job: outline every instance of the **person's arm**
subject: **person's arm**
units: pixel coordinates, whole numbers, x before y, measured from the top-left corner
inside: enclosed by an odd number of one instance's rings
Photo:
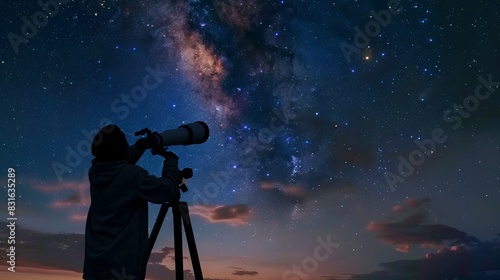
[[[140,158],[148,148],[156,147],[157,143],[156,142],[148,137],[146,138],[142,138],[137,140],[135,144],[129,146],[129,155],[127,160],[130,164],[135,165]]]
[[[138,148],[137,145],[138,144],[134,144],[129,147],[129,152],[128,161],[130,164],[135,165],[142,155],[144,154],[145,150],[146,149]]]
[[[178,195],[179,189],[178,187],[182,179],[178,167],[178,157],[166,157],[163,163],[162,177],[159,178],[150,174],[144,169],[140,168],[141,172],[140,176],[138,192],[140,197],[150,202],[159,204],[171,201],[174,198]]]

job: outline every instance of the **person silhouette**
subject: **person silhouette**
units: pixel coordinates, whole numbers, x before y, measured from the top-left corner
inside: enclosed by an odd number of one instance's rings
[[[172,201],[179,195],[179,185],[182,179],[178,167],[178,158],[174,153],[165,151],[160,154],[165,158],[161,177],[152,176],[144,168],[134,165],[146,149],[137,143],[129,147],[126,137],[119,127],[115,125],[107,125],[99,130],[93,140],[91,151],[94,158],[88,173],[90,185],[91,202],[88,212],[85,230],[85,254],[83,272],[83,280],[118,280],[122,279],[135,280],[141,280],[141,266],[148,241],[148,202],[160,204]]]

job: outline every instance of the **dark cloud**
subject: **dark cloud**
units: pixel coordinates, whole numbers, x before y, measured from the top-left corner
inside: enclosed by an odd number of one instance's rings
[[[149,259],[149,263],[155,264],[159,264],[164,260],[162,259],[168,258],[171,260],[175,260],[174,252],[174,248],[172,247],[164,247],[158,252],[152,252]]]
[[[252,214],[252,210],[248,205],[244,204],[234,204],[236,205],[219,206],[197,205],[191,207],[191,214],[200,216],[206,219],[212,223],[226,223],[233,226],[238,226],[245,225],[250,219]]]
[[[362,144],[352,144],[350,145],[338,145],[332,160],[332,164],[336,166],[343,165],[349,165],[358,167],[367,168],[371,167],[375,162],[375,155],[373,151],[373,148]]]
[[[70,233],[51,233],[41,232],[25,228],[17,225],[16,230],[16,240],[23,241],[22,245],[16,246],[16,255],[23,256],[16,259],[16,266],[21,267],[27,267],[47,269],[57,269],[82,273],[85,249],[84,244],[85,239],[84,234]],[[172,248],[166,247],[157,252],[152,252],[150,260],[147,270],[147,278],[152,280],[169,279],[175,279],[175,272],[160,264],[164,257],[171,255]],[[8,233],[7,223],[0,223],[0,240],[6,240]],[[193,273],[185,270],[186,280],[194,280]],[[7,259],[6,254],[2,253],[0,259],[1,263],[6,263]],[[3,251],[7,250],[2,248]]]
[[[254,276],[258,274],[260,274],[256,271],[239,270],[236,271],[231,274],[238,276]]]
[[[91,201],[90,197],[89,184],[87,179],[79,181],[69,181],[45,183],[40,184],[31,179],[27,182],[34,186],[32,187],[35,191],[47,194],[62,193],[61,196],[65,195],[65,198],[56,199],[49,205],[55,209],[63,209],[63,211],[73,213],[68,216],[69,221],[80,222],[86,221],[87,211]],[[69,195],[63,194],[68,191],[72,193]],[[74,211],[68,211],[68,209],[72,210]]]
[[[393,212],[398,213],[405,213],[413,210],[421,206],[422,205],[427,204],[431,202],[431,199],[428,197],[424,197],[423,199],[419,200],[411,198],[406,199],[406,204],[398,204],[393,207]],[[390,217],[390,219],[394,219],[394,217]]]
[[[368,225],[368,230],[376,233],[378,238],[393,245],[400,251],[407,252],[411,245],[440,245],[441,249],[435,253],[430,253],[421,259],[413,260],[400,260],[391,262],[381,263],[382,270],[367,274],[351,276],[350,280],[401,280],[405,279],[424,280],[465,279],[476,279],[487,280],[500,279],[500,238],[482,242],[466,233],[451,227],[439,224],[426,224],[427,208],[432,201],[428,197],[421,199],[408,199],[405,204],[396,205],[393,209],[395,216],[389,218],[390,222],[373,222]],[[449,243],[451,247],[445,247],[445,243]]]
[[[410,208],[415,208],[419,207],[424,204],[426,203],[430,203],[431,201],[431,199],[427,197],[424,198],[420,200],[413,199],[411,198],[407,199],[407,203]]]
[[[285,196],[295,201],[301,201],[306,198],[305,197],[305,188],[301,186],[297,185],[284,185],[278,182],[274,182],[264,181],[260,183],[263,190],[273,191],[277,191],[284,196]]]
[[[80,203],[82,200],[82,196],[77,192],[74,193],[65,199],[61,200],[61,203],[76,204]]]
[[[431,201],[428,197],[421,200],[408,199],[406,207],[398,205],[393,208],[393,211],[403,215],[407,214],[401,218],[393,217],[395,221],[385,222],[372,222],[368,224],[367,229],[376,234],[377,238],[395,246],[396,250],[403,252],[408,252],[411,245],[433,246],[438,245],[442,245],[448,242],[452,245],[465,244],[469,244],[475,242],[479,242],[475,237],[471,236],[466,233],[454,228],[445,225],[437,224],[426,224],[427,212],[425,208]]]
[[[440,250],[434,254],[427,254],[424,258],[416,260],[402,260],[384,263],[379,264],[383,267],[383,270],[361,275],[352,276],[350,280],[377,280],[381,279],[388,280],[401,280],[405,279],[424,280],[465,279],[496,280],[500,279],[500,240],[498,239],[491,242],[487,241],[471,246],[452,246],[450,249],[446,248]]]
[[[27,229],[16,224],[16,240],[24,242],[16,247],[16,255],[24,257],[16,259],[16,265],[20,267],[51,268],[77,272],[81,272],[83,267],[84,253],[84,234],[54,233],[46,233]],[[6,240],[7,230],[6,223],[0,223],[0,240]],[[6,260],[6,254],[2,254],[0,258],[4,264]]]
[[[339,273],[335,275],[326,275],[322,276],[322,279],[327,280],[343,280],[350,279],[353,275],[354,274],[346,273]]]

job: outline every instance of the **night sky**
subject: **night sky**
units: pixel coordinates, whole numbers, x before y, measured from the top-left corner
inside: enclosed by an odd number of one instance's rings
[[[210,140],[199,145],[169,147],[180,157],[179,167],[193,167],[194,174],[182,199],[189,205],[205,279],[347,279],[358,280],[399,279],[500,279],[500,94],[500,2],[492,0],[394,1],[216,0],[76,1],[60,0],[60,5],[48,0],[45,9],[34,0],[2,2],[1,17],[0,81],[1,111],[0,166],[2,182],[0,221],[1,279],[80,279],[83,265],[85,220],[90,201],[87,173],[90,165],[89,141],[101,126],[111,122],[121,127],[131,145],[138,139],[133,133],[146,127],[159,132],[196,121],[205,121],[210,128]],[[149,279],[162,279],[173,274],[173,239],[170,213],[149,262]],[[8,167],[16,170],[16,273],[7,272],[7,189]],[[147,152],[137,164],[160,176],[162,159]],[[150,226],[154,223],[160,205],[150,204]]]

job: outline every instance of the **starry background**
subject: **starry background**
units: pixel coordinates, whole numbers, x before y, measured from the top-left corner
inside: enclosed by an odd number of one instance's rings
[[[120,125],[132,145],[138,138],[133,133],[146,127],[159,132],[201,119],[210,126],[211,138],[202,145],[169,147],[180,156],[180,167],[193,167],[195,174],[183,199],[191,205],[191,213],[205,277],[211,279],[354,279],[463,279],[468,275],[477,279],[496,279],[493,273],[500,270],[500,221],[498,217],[500,199],[499,90],[500,3],[496,1],[402,1],[388,23],[359,50],[347,55],[341,46],[355,46],[356,27],[363,29],[374,20],[369,11],[387,10],[389,1],[300,1],[296,0],[130,1],[97,0],[65,2],[31,38],[14,46],[9,40],[13,33],[22,36],[23,17],[29,18],[42,9],[34,0],[2,3],[0,86],[2,120],[0,150],[3,182],[7,182],[7,167],[15,168],[17,205],[18,268],[19,274],[0,272],[9,279],[80,279],[83,262],[83,233],[90,200],[86,175],[92,158],[88,152],[88,137],[107,122]],[[428,140],[437,127],[447,136],[413,173],[391,188],[386,176],[398,174],[399,155],[407,159],[418,141]],[[168,220],[149,263],[150,280],[172,275],[172,235]],[[448,111],[461,104],[481,85],[479,76],[491,82],[490,92],[483,86],[480,94],[491,93],[471,112]],[[310,263],[320,238],[339,245],[323,260]],[[137,164],[159,176],[162,160],[146,153]],[[147,79],[154,87],[139,98],[130,97],[133,90]],[[7,250],[5,225],[0,231],[2,250]],[[150,205],[150,226],[153,222],[160,206]],[[6,207],[2,207],[2,223],[7,219]],[[6,186],[1,199],[7,201]]]

